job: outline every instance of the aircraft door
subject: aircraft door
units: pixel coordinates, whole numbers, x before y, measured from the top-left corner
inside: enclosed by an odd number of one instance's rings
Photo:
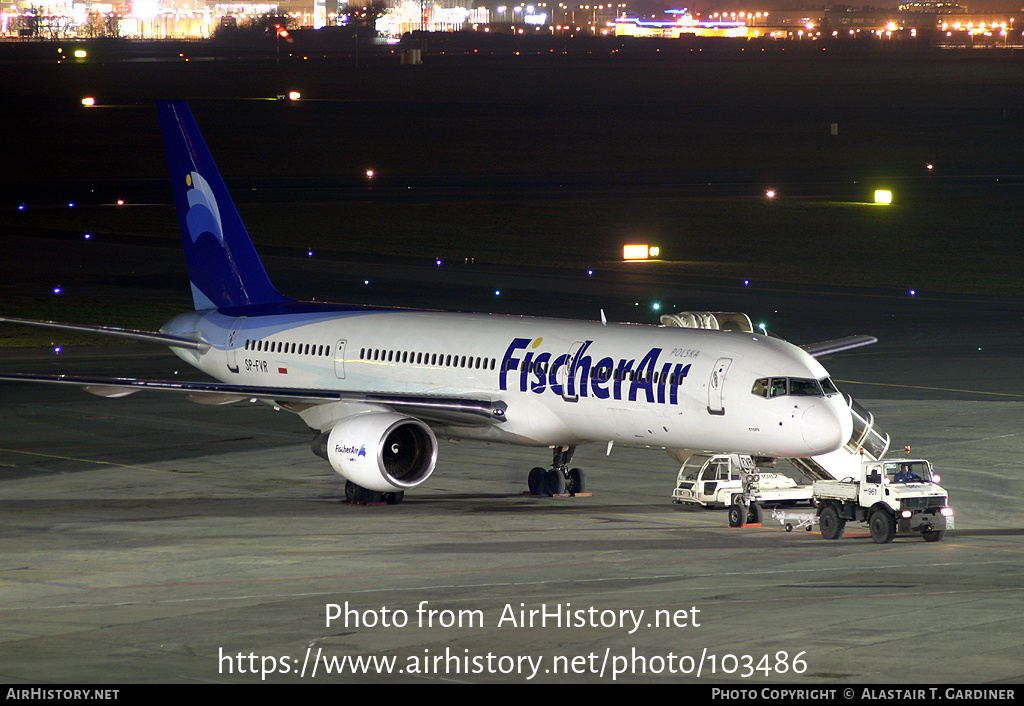
[[[336,376],[339,379],[345,379],[345,370],[344,366],[345,360],[345,354],[346,340],[339,340],[337,343],[334,356],[334,364]]]
[[[573,365],[581,349],[586,344],[581,341],[577,341],[571,347],[568,353],[566,364],[560,367],[557,372],[557,381],[561,386],[563,399],[568,402],[577,402],[579,398],[579,394],[576,388],[576,384]],[[582,385],[586,384],[586,380],[582,380],[578,383]]]
[[[726,358],[720,358],[716,362],[712,370],[708,386],[708,405],[707,409],[709,414],[718,415],[724,415],[725,411],[723,398],[724,384],[728,370],[731,365],[732,359]]]
[[[239,369],[237,361],[237,356],[238,346],[237,341],[240,340],[240,332],[246,317],[238,317],[235,321],[227,337],[226,350],[226,364],[229,372],[238,373]]]

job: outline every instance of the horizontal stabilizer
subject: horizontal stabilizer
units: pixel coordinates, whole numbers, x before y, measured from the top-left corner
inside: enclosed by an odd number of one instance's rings
[[[834,354],[877,343],[877,338],[867,335],[855,335],[833,340],[811,344],[801,345],[800,347],[812,356],[818,358]]]
[[[210,348],[209,344],[196,338],[189,338],[161,333],[118,328],[114,327],[75,324],[38,320],[4,317],[0,317],[0,323],[10,323],[28,325],[61,330],[109,336],[195,350],[204,352]]]

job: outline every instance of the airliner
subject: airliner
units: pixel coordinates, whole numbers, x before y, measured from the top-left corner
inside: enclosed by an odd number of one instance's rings
[[[346,498],[360,502],[401,502],[405,492],[429,480],[438,462],[438,436],[551,448],[551,467],[535,467],[526,475],[530,492],[545,495],[585,493],[585,472],[570,465],[576,446],[591,443],[667,449],[674,456],[685,450],[722,451],[772,457],[808,457],[836,451],[852,436],[851,410],[816,357],[875,342],[871,336],[854,336],[803,348],[753,330],[745,316],[746,325],[718,325],[736,317],[705,315],[669,316],[677,325],[643,325],[590,321],[300,302],[282,295],[271,283],[186,103],[162,102],[157,104],[195,309],[171,319],[157,332],[9,318],[4,321],[115,336],[163,345],[214,380],[197,382],[12,374],[0,379],[71,385],[104,397],[119,397],[145,390],[178,393],[211,405],[257,400],[298,414],[313,432],[312,450],[346,479]]]

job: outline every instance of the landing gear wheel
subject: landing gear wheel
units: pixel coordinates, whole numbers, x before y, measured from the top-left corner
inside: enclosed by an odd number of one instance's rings
[[[547,493],[552,496],[565,494],[566,490],[566,479],[564,474],[557,469],[547,470],[545,478]]]
[[[528,484],[530,495],[541,495],[546,494],[546,469],[539,467],[534,467],[530,472],[528,478]]]
[[[747,514],[747,509],[741,504],[735,503],[729,506],[728,521],[730,527],[739,527],[743,525]]]
[[[750,503],[749,509],[748,522],[752,524],[761,524],[763,520],[764,512],[763,508],[757,503]]]
[[[382,493],[382,499],[389,505],[394,505],[402,503],[404,499],[404,491],[399,491],[395,492]]]
[[[359,490],[357,494],[357,501],[368,505],[382,503],[382,493],[379,491],[375,491],[357,486]]]
[[[896,533],[896,528],[895,519],[890,513],[883,510],[875,510],[871,515],[869,519],[869,527],[871,536],[874,542],[882,544],[892,542]]]
[[[346,480],[345,491],[346,502],[364,504],[376,504],[387,498],[383,497],[392,494],[369,490],[349,480]]]
[[[836,540],[841,537],[845,528],[845,520],[840,518],[837,510],[834,505],[830,504],[822,509],[819,519],[819,526],[822,538],[830,540]]]
[[[565,490],[571,495],[581,494],[586,492],[586,484],[585,475],[582,469],[578,468],[572,468],[568,473]]]
[[[945,531],[930,531],[923,533],[923,537],[926,542],[936,542],[942,540],[945,534]]]

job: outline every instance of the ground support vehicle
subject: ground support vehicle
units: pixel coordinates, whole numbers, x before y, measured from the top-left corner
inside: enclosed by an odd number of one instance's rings
[[[763,459],[741,454],[719,454],[695,453],[687,457],[680,469],[672,496],[673,502],[679,504],[693,504],[705,507],[730,507],[738,502],[744,493],[744,481],[749,486],[756,483],[759,503],[770,506],[781,505],[811,504],[811,485],[799,485],[793,478],[773,470],[775,459]]]
[[[772,512],[771,518],[780,522],[788,533],[795,529],[806,529],[808,532],[812,530],[818,519],[816,512],[812,510],[799,511],[795,511],[779,509]]]
[[[865,461],[862,465],[859,477],[840,480],[820,480],[813,483],[813,499],[817,509],[817,518],[822,538],[837,539],[842,536],[846,523],[850,521],[867,523],[872,539],[877,543],[889,543],[898,534],[920,533],[926,541],[939,541],[954,525],[953,509],[948,505],[948,495],[941,486],[928,461],[920,459],[900,459],[896,460]]]

